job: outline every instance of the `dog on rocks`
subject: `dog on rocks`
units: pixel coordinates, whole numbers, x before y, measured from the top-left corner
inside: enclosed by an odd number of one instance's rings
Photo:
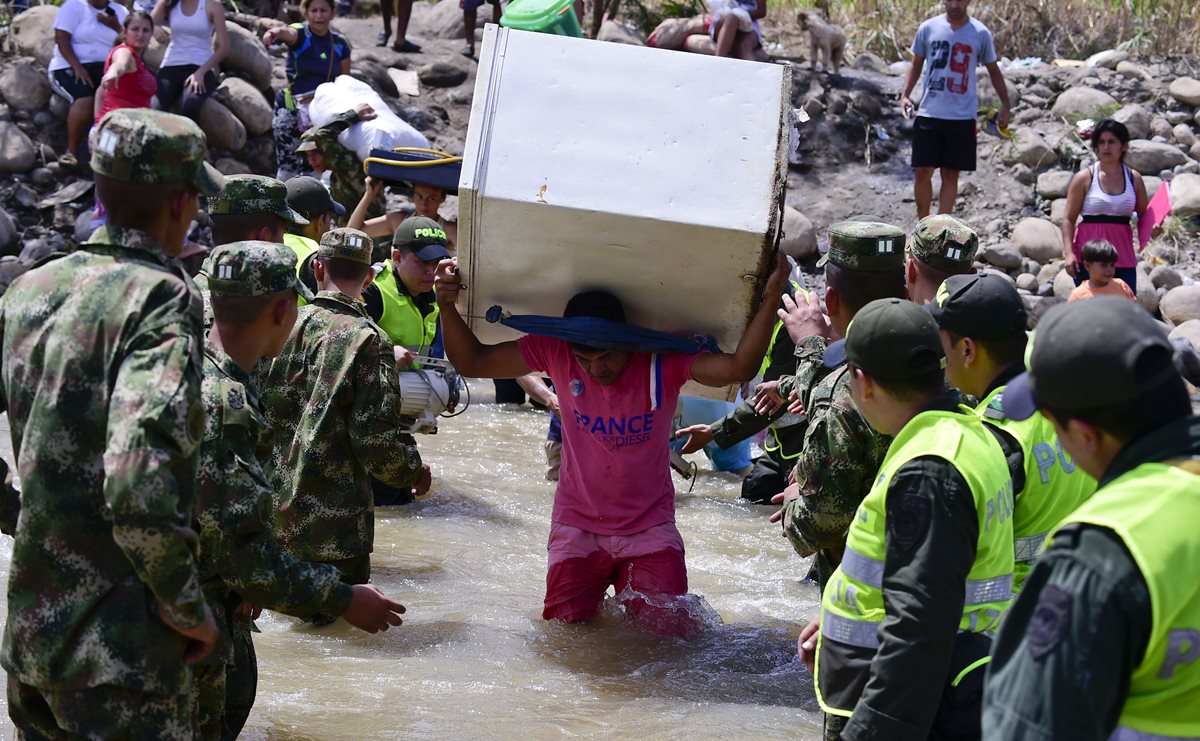
[[[810,40],[810,65],[814,71],[820,54],[823,69],[828,72],[832,66],[833,74],[837,75],[843,59],[846,37],[842,29],[826,20],[818,9],[801,9],[796,15],[801,32],[808,33]]]

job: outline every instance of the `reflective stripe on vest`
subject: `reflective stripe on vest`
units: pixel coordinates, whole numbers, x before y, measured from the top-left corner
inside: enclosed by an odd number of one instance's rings
[[[439,309],[435,304],[430,314],[423,316],[410,295],[400,293],[392,261],[388,260],[384,262],[384,268],[375,279],[374,285],[379,288],[383,307],[383,312],[378,323],[394,344],[404,347],[418,354],[426,354],[433,343],[436,335],[439,313]]]
[[[1188,576],[1200,561],[1200,539],[1195,536],[1195,524],[1200,521],[1200,476],[1171,463],[1146,463],[1112,481],[1067,518],[1063,525],[1082,522],[1111,530],[1120,537],[1144,578],[1150,596],[1152,625],[1144,656],[1133,672],[1113,739],[1177,739],[1200,738],[1200,619],[1200,581]]]
[[[297,258],[296,268],[297,276],[301,278],[301,273],[304,261],[311,255],[317,252],[319,245],[315,240],[299,235],[286,233],[283,238],[283,243],[293,251]],[[298,306],[303,306],[307,304],[306,300],[297,296]]]
[[[918,457],[934,456],[953,463],[971,491],[977,515],[978,537],[975,558],[967,577],[960,631],[984,633],[994,631],[1011,599],[1013,559],[1012,536],[1012,483],[1002,449],[977,416],[964,409],[964,413],[934,411],[919,414],[902,429],[891,445],[871,489],[859,507],[849,530],[844,557],[822,593],[822,622],[817,649],[816,696],[824,712],[849,717],[858,699],[853,689],[861,686],[861,672],[869,670],[870,664],[853,660],[853,666],[838,666],[844,652],[827,650],[825,640],[871,650],[878,646],[878,628],[885,615],[882,582],[886,543],[886,497],[892,478],[901,467]]]
[[[1095,480],[1079,468],[1061,446],[1052,423],[1039,412],[1023,421],[1012,420],[1003,414],[1003,386],[987,396],[976,408],[976,412],[988,423],[1002,429],[1018,441],[1024,460],[1025,481],[1024,490],[1015,493],[1014,527],[1014,589],[1018,594],[1049,531],[1091,496],[1096,486]]]

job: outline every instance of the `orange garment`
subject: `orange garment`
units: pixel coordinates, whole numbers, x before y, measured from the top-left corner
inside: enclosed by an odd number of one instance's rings
[[[1090,280],[1084,282],[1073,290],[1068,300],[1070,302],[1088,299],[1100,296],[1115,296],[1122,297],[1132,300],[1136,300],[1136,296],[1127,283],[1119,278],[1113,278],[1109,284],[1103,287],[1093,287]]]

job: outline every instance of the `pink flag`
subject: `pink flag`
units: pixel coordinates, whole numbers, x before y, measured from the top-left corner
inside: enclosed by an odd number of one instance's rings
[[[1152,230],[1163,222],[1171,209],[1171,204],[1169,190],[1169,182],[1164,181],[1148,204],[1143,216],[1139,220],[1138,225],[1139,249],[1144,247],[1150,239]]]

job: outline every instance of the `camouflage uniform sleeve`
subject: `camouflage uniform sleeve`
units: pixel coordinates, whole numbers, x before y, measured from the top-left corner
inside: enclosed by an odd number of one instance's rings
[[[414,486],[421,475],[422,465],[420,456],[412,436],[400,430],[400,395],[391,344],[377,335],[362,345],[355,361],[354,400],[351,412],[352,430],[351,441],[355,456],[375,478],[392,487],[402,488]]]
[[[20,510],[20,494],[12,485],[13,478],[6,461],[0,459],[0,478],[2,482],[0,486],[0,533],[14,537]],[[0,411],[3,411],[3,402],[0,400]]]
[[[265,473],[255,457],[255,448],[244,431],[225,425],[221,469],[224,473],[225,504],[220,508],[221,520],[213,524],[221,529],[223,548],[217,570],[228,587],[256,605],[302,617],[318,612],[339,615],[348,609],[352,596],[352,586],[340,582],[340,572],[333,566],[300,561],[286,554],[273,534],[271,520],[274,509],[272,491]]]
[[[208,615],[197,572],[198,535],[191,527],[197,446],[204,430],[204,412],[200,397],[200,354],[193,327],[180,322],[177,314],[161,321],[145,320],[130,341],[115,376],[109,404],[104,469],[104,497],[112,522],[114,539],[132,565],[139,579],[148,586],[175,624],[185,628],[197,627]]]
[[[783,509],[783,526],[785,534],[798,554],[805,557],[819,550],[841,548],[857,507],[869,489],[886,447],[886,439],[870,431],[862,417],[853,407],[836,401],[827,410],[811,418],[803,449],[795,467],[795,476],[801,496],[786,503]]]
[[[336,142],[338,136],[356,122],[358,121],[358,117],[354,110],[348,110],[336,116],[324,125],[313,128],[311,136],[322,142]]]

